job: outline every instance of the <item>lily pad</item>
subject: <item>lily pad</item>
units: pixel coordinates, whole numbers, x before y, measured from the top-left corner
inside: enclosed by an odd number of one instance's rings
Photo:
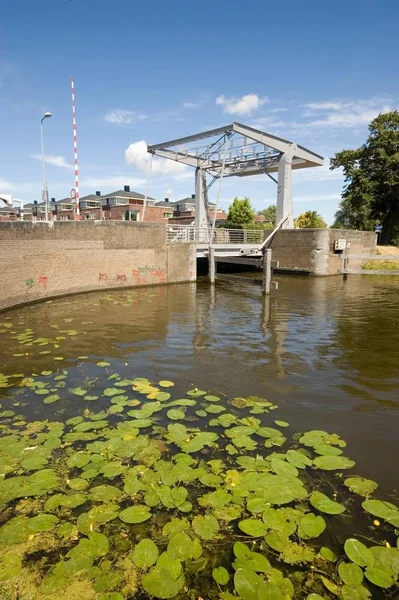
[[[142,568],[148,568],[155,564],[158,558],[159,554],[158,548],[154,542],[150,538],[145,538],[138,543],[134,548],[132,555],[133,561],[137,567]]]
[[[159,386],[165,388],[173,387],[175,385],[172,381],[166,380],[163,380],[159,381]]]
[[[262,537],[267,534],[268,529],[266,525],[261,521],[254,519],[246,519],[239,522],[238,526],[244,533],[253,537]]]
[[[366,479],[357,475],[356,477],[351,477],[344,480],[344,485],[348,487],[350,491],[359,495],[367,497],[372,493],[378,488],[378,484],[372,480]]]
[[[184,561],[192,558],[193,554],[193,541],[190,537],[186,532],[181,532],[172,536],[168,544],[167,551],[169,555],[172,559],[178,559]]]
[[[170,409],[167,413],[167,417],[172,420],[180,420],[184,419],[185,415],[184,411],[176,409]]]
[[[384,567],[375,567],[371,566],[366,568],[365,572],[365,576],[370,582],[379,587],[384,588],[388,588],[394,585],[395,581],[395,578],[393,574],[388,568]]]
[[[351,539],[347,539],[344,545],[344,549],[346,554],[351,561],[361,567],[372,567],[374,564],[374,557],[371,551],[361,542],[353,538],[349,538]]]
[[[345,584],[350,585],[360,585],[364,578],[362,569],[357,564],[353,563],[341,562],[338,567],[338,572],[341,579]]]
[[[82,388],[83,387],[75,387],[70,390],[71,393],[78,396],[84,396],[87,392],[87,390]]]
[[[55,515],[43,513],[29,519],[27,526],[29,531],[35,533],[39,532],[50,531],[54,529],[58,523],[58,519]]]
[[[90,496],[92,500],[100,502],[111,502],[116,500],[123,494],[120,490],[114,486],[104,484],[90,489]]]
[[[215,581],[220,585],[227,585],[228,582],[230,578],[229,573],[226,568],[225,568],[221,566],[220,567],[214,568],[212,572],[212,576]]]
[[[335,515],[343,513],[345,510],[345,506],[337,502],[332,500],[327,496],[321,492],[315,490],[310,496],[310,502],[313,507],[322,512],[327,514],[331,514]]]
[[[219,524],[216,518],[213,515],[209,514],[204,516],[201,515],[195,516],[192,522],[192,526],[196,534],[201,538],[205,540],[209,540],[214,539],[215,535],[219,529]]]
[[[317,516],[312,513],[307,513],[300,521],[298,527],[298,534],[300,538],[305,539],[309,539],[318,537],[326,528],[326,523],[323,517],[319,515]]]
[[[352,468],[355,464],[355,462],[345,457],[339,456],[323,455],[325,456],[319,456],[314,459],[313,464],[317,467],[323,470],[340,470]]]
[[[248,569],[239,568],[235,573],[234,578],[234,584],[235,590],[239,596],[243,600],[255,600],[260,599],[258,592],[263,580],[262,578],[252,571]]]
[[[152,567],[148,574],[143,575],[142,580],[142,584],[145,591],[151,596],[161,599],[167,599],[172,598],[178,594],[183,589],[185,582],[184,576],[181,576],[175,579],[171,576],[169,570],[157,566],[156,567]]]
[[[152,517],[149,506],[144,505],[137,505],[126,508],[119,513],[119,517],[123,522],[132,524],[137,523],[141,523],[147,520]]]
[[[397,507],[393,504],[388,502],[372,499],[366,500],[362,503],[362,506],[366,511],[375,516],[383,519],[387,521],[396,527],[399,527],[399,511]]]

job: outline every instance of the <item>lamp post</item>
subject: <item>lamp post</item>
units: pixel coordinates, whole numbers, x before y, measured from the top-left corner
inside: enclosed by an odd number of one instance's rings
[[[45,203],[45,219],[48,223],[48,191],[46,178],[45,165],[44,152],[43,129],[43,122],[46,118],[50,118],[53,114],[47,111],[41,119],[41,154],[42,158],[43,178],[43,190],[42,199]]]

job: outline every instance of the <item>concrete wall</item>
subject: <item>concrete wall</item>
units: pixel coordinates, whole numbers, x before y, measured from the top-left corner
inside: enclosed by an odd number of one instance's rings
[[[0,223],[0,309],[35,300],[66,294],[112,288],[153,285],[196,280],[196,251],[194,245],[186,244],[176,247],[167,245],[166,226],[162,224],[120,222],[82,221],[78,222],[54,222],[52,226],[42,223]]]
[[[376,236],[374,232],[370,232],[347,230],[319,229],[297,229],[289,230],[278,230],[272,242],[273,260],[278,260],[280,270],[303,272],[321,276],[337,274],[343,267],[344,254],[350,257],[350,264],[352,268],[360,268],[364,262],[361,258],[351,259],[351,255],[371,254],[375,252],[376,244]],[[334,253],[334,242],[341,238],[350,243],[350,248],[342,253]]]

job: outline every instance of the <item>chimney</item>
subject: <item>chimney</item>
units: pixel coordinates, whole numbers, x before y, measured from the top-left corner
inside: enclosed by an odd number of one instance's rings
[[[55,203],[55,201],[56,201],[54,197],[52,199],[51,197],[51,202]]]
[[[130,192],[130,187],[129,185],[125,185],[124,187],[124,191],[126,192]]]
[[[34,204],[37,205],[38,203],[38,201],[36,200],[34,200]]]
[[[192,194],[191,197],[193,199],[195,199],[195,194]]]
[[[101,196],[101,192],[100,191],[96,191],[95,194],[97,196]]]
[[[165,202],[169,203],[167,202],[169,202],[169,198],[165,198]]]

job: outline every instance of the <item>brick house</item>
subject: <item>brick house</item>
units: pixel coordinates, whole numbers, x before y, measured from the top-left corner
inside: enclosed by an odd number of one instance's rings
[[[4,207],[0,207],[0,222],[7,221],[14,221],[18,220],[18,214],[19,210],[12,207],[6,206]]]
[[[173,203],[170,205],[174,206],[173,217],[169,218],[169,223],[180,225],[193,225],[195,218],[195,193],[192,196],[184,198]],[[226,212],[222,209],[218,208],[216,216],[216,221],[219,223],[226,220],[227,216]],[[209,217],[211,221],[213,221],[216,204],[213,203],[209,203]]]

